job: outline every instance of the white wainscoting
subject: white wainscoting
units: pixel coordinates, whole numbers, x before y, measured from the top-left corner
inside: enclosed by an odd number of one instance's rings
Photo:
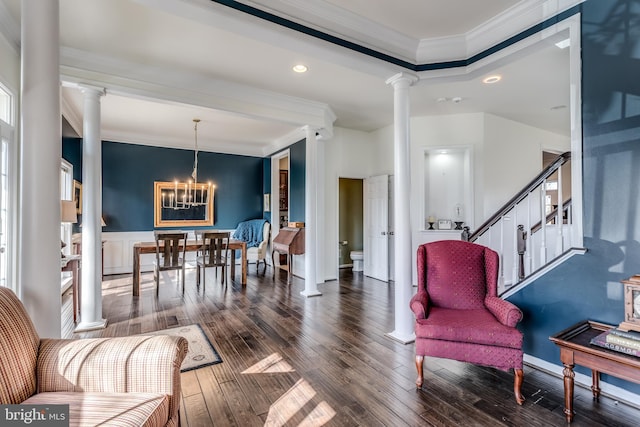
[[[146,241],[154,241],[154,236],[153,231],[142,231],[138,232],[102,232],[102,239],[104,242],[104,275],[115,274],[133,273],[133,247],[134,243]],[[141,256],[141,271],[153,271],[153,260],[155,255],[150,254],[146,254]]]
[[[104,242],[104,275],[117,274],[125,274],[133,272],[133,245],[138,242],[145,242],[154,241],[154,231],[121,232],[102,232],[102,239]],[[141,272],[146,272],[153,271],[153,262],[156,254],[143,254],[141,257]],[[187,262],[191,262],[195,267],[195,252],[188,252],[186,256]],[[195,240],[195,235],[192,230],[187,237],[191,240]],[[229,231],[232,235],[234,230],[218,230],[221,231]]]

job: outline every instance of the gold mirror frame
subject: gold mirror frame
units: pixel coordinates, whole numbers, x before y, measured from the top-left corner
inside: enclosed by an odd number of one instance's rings
[[[207,191],[210,192],[205,209],[204,219],[201,218],[189,217],[189,214],[195,213],[195,208],[190,208],[182,210],[188,216],[184,219],[171,219],[163,218],[162,197],[163,191],[166,194],[173,193],[176,187],[175,182],[168,182],[154,181],[154,227],[182,227],[213,226],[214,220],[213,210],[214,206],[213,202],[215,191],[215,186],[208,186]]]

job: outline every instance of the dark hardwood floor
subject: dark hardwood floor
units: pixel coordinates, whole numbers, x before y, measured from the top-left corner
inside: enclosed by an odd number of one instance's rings
[[[103,286],[103,311],[109,325],[105,330],[80,334],[75,337],[122,336],[147,332],[199,322],[223,359],[223,363],[182,373],[181,426],[428,426],[565,426],[562,380],[525,366],[524,394],[527,400],[522,407],[516,404],[512,393],[513,374],[442,359],[426,358],[425,363],[425,385],[423,390],[415,390],[414,346],[401,344],[383,336],[393,329],[393,285],[343,271],[339,280],[320,285],[321,297],[306,298],[300,295],[304,281],[294,278],[292,285],[286,283],[286,272],[278,270],[274,282],[271,270],[250,265],[247,287],[232,281],[222,286],[211,269],[207,273],[206,294],[195,288],[195,270],[187,270],[184,298],[176,283],[174,271],[162,276],[160,293],[157,299],[151,273],[142,274],[141,297],[132,298],[132,275],[107,276]],[[605,397],[593,402],[590,390],[576,387],[574,426],[636,426],[640,424],[640,410]]]

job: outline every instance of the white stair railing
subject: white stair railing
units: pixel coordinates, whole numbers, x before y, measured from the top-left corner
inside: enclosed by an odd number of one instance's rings
[[[497,212],[469,236],[469,241],[480,243],[493,249],[500,254],[499,292],[502,293],[540,269],[572,247],[571,237],[576,234],[570,229],[573,225],[570,193],[570,183],[563,182],[563,166],[570,162],[571,154],[568,152],[561,155]]]

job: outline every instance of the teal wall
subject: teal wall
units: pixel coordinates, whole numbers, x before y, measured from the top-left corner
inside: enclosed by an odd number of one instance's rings
[[[103,230],[107,232],[146,231],[154,229],[153,206],[153,195],[154,181],[162,181],[185,180],[189,178],[193,167],[194,151],[109,142],[102,141],[103,189],[103,216],[107,225]],[[263,158],[206,152],[200,152],[198,158],[199,164],[198,179],[203,182],[212,181],[216,186],[214,202],[214,226],[221,228],[235,228],[240,221],[263,217]],[[63,157],[74,165],[74,178],[81,181],[82,148],[80,139],[65,139],[63,141]]]
[[[548,340],[549,336],[582,320],[589,319],[616,325],[623,320],[623,300],[621,280],[640,272],[640,84],[640,9],[636,0],[589,0],[582,5],[582,35],[583,183],[584,210],[583,217],[586,254],[573,258],[509,299],[524,310],[524,319],[521,326],[525,335],[524,352],[559,365],[559,349]],[[603,375],[603,380],[635,393],[640,393],[640,385]],[[577,366],[577,371],[590,376],[589,370]]]
[[[290,157],[290,172],[289,179],[290,183],[289,192],[290,196],[289,205],[289,221],[296,222],[305,222],[305,178],[306,170],[305,166],[306,162],[306,140],[302,140],[289,147]]]

